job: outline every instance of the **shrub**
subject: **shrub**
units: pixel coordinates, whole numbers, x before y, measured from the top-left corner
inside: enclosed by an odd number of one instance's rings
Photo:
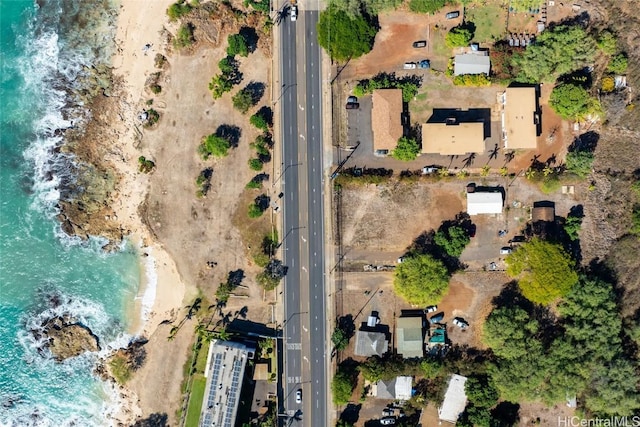
[[[247,184],[245,188],[248,189],[258,189],[262,187],[262,185],[261,181],[257,181],[253,179],[247,183]]]
[[[420,152],[420,147],[416,140],[410,138],[402,137],[398,142],[396,147],[391,154],[395,159],[403,161],[410,161],[415,160]]]
[[[257,218],[261,216],[264,212],[258,204],[254,202],[255,203],[253,203],[249,205],[248,214],[249,218]]]
[[[269,1],[267,0],[256,1],[254,0],[246,0],[242,3],[245,7],[250,5],[254,10],[267,14],[269,13]]]
[[[244,114],[253,106],[253,98],[251,92],[246,88],[237,92],[232,98],[234,108]]]
[[[146,159],[144,156],[140,156],[138,159],[139,168],[139,172],[144,173],[149,173],[155,168],[155,164],[153,161]]]
[[[630,231],[631,234],[638,236],[640,236],[640,205],[635,205],[632,212],[632,225]]]
[[[192,10],[192,6],[184,0],[180,0],[175,3],[169,6],[166,12],[170,20],[171,21],[175,21],[183,16],[187,14]]]
[[[453,78],[453,83],[458,86],[490,86],[491,82],[487,75],[482,73],[483,74],[467,74],[455,76]]]
[[[247,42],[242,34],[233,34],[228,36],[228,43],[227,54],[232,57],[236,55],[241,55],[239,56],[247,57],[249,53]]]
[[[161,93],[162,89],[161,85],[155,84],[150,86],[150,91],[151,89],[152,93],[157,94]]]
[[[147,117],[146,121],[144,125],[146,127],[151,127],[157,123],[158,123],[160,116],[160,115],[156,110],[152,109],[148,109],[147,111],[146,109]]]
[[[625,72],[628,66],[628,59],[625,53],[620,53],[611,58],[606,71],[616,74],[621,74]]]
[[[354,89],[354,95],[359,97],[373,93],[373,91],[377,89],[398,88],[402,90],[403,102],[410,102],[416,95],[419,87],[415,78],[411,76],[402,78],[397,78],[394,74],[380,73],[371,79],[361,80]]]
[[[581,178],[584,178],[590,174],[592,169],[592,165],[594,160],[594,156],[592,152],[581,150],[577,151],[573,151],[568,153],[566,157],[566,167],[568,171],[576,175]]]
[[[425,13],[430,14],[436,12],[444,7],[448,2],[445,0],[410,0],[409,7],[412,12],[419,13]]]
[[[190,23],[186,23],[181,25],[177,32],[173,42],[174,47],[179,48],[184,48],[190,46],[195,42],[194,33],[195,27]]]
[[[606,93],[613,92],[615,88],[615,80],[613,76],[606,76],[602,78],[601,86],[601,90]]]
[[[160,69],[164,68],[165,64],[166,64],[167,58],[163,55],[159,53],[158,52],[155,56],[154,61],[154,65],[155,67]]]
[[[617,42],[615,37],[610,31],[606,31],[601,32],[597,40],[597,45],[600,50],[605,54],[612,55],[616,52],[617,48]]]
[[[250,169],[256,171],[261,171],[263,168],[263,162],[258,158],[250,158],[248,162]]]
[[[218,157],[224,157],[228,155],[228,151],[230,147],[230,142],[226,139],[214,134],[212,134],[204,138],[199,148],[199,151],[205,161],[207,159],[212,155]]]

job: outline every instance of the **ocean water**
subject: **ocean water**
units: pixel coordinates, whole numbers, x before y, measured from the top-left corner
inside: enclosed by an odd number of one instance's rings
[[[63,142],[63,129],[73,125],[77,126],[87,119],[86,113],[70,89],[80,89],[86,68],[110,57],[116,7],[105,0],[0,0],[0,426],[109,426],[108,413],[114,410],[118,402],[111,387],[92,374],[97,362],[112,348],[124,347],[131,337],[126,333],[139,285],[140,269],[137,251],[125,243],[119,252],[106,254],[99,248],[105,243],[95,239],[84,242],[64,236],[55,218],[57,212],[56,203],[64,186],[73,180],[73,158],[57,153],[55,148]],[[43,319],[60,314],[70,314],[89,327],[99,338],[103,351],[56,363],[31,331],[40,329]]]

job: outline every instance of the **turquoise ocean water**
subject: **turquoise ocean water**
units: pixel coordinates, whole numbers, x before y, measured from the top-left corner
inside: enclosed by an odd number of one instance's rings
[[[96,363],[106,352],[85,355],[60,363],[55,363],[30,331],[40,328],[43,319],[55,314],[70,314],[88,326],[99,336],[102,348],[126,345],[130,337],[126,333],[140,277],[138,259],[135,250],[125,245],[119,253],[102,254],[99,241],[80,242],[62,235],[56,220],[56,202],[65,184],[74,179],[69,167],[73,160],[56,153],[55,147],[63,141],[60,130],[82,121],[83,111],[73,100],[68,88],[81,84],[83,68],[107,57],[113,26],[103,25],[113,20],[115,8],[101,0],[0,0],[0,365],[0,426],[95,426],[110,425],[107,415],[115,403],[110,387],[92,374]]]

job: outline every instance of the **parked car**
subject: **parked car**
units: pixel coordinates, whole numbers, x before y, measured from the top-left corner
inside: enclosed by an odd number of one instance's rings
[[[390,408],[386,408],[382,410],[382,413],[383,417],[389,417],[394,415],[394,410]]]
[[[457,317],[453,319],[453,324],[464,330],[465,329],[470,326],[469,325],[468,322],[463,319],[459,317]]]
[[[345,107],[347,110],[354,109],[359,109],[359,103],[347,103]]]
[[[347,99],[347,104],[352,103],[356,103],[358,102],[358,98],[355,96],[349,96]]]
[[[381,419],[380,420],[380,424],[383,425],[393,425],[396,423],[396,419],[393,417],[385,417]]]
[[[296,392],[296,403],[299,404],[302,402],[302,390],[300,389],[299,388]]]
[[[415,69],[417,68],[417,64],[413,62],[405,62],[403,68],[406,69]]]
[[[503,255],[507,255],[512,253],[512,248],[507,246],[500,248],[500,254]]]
[[[431,313],[436,311],[437,309],[437,305],[426,306],[425,311],[427,313]]]
[[[444,312],[440,312],[440,313],[433,315],[429,320],[431,324],[434,324],[441,323],[444,318]]]
[[[419,40],[421,41],[416,41],[413,43],[413,47],[416,48],[423,48],[427,46],[427,41],[425,40]]]
[[[450,12],[445,15],[446,19],[454,19],[459,17],[460,16],[460,12],[458,11],[453,11],[451,12]]]
[[[374,152],[375,157],[376,156],[379,157],[383,157],[388,156],[389,152],[389,150],[387,149],[379,149]]]
[[[429,69],[430,67],[430,61],[426,59],[419,61],[419,68],[424,69]]]
[[[291,7],[291,11],[290,18],[292,22],[295,22],[297,19],[297,7],[298,6],[294,5],[292,6]]]

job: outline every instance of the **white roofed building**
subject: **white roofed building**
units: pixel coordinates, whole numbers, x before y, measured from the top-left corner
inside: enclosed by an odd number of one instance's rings
[[[451,376],[442,406],[438,408],[439,420],[449,422],[455,424],[466,406],[467,400],[465,389],[465,385],[467,378],[456,374]]]
[[[501,192],[469,192],[467,195],[467,212],[469,215],[490,214],[501,214],[503,207],[503,197]]]

